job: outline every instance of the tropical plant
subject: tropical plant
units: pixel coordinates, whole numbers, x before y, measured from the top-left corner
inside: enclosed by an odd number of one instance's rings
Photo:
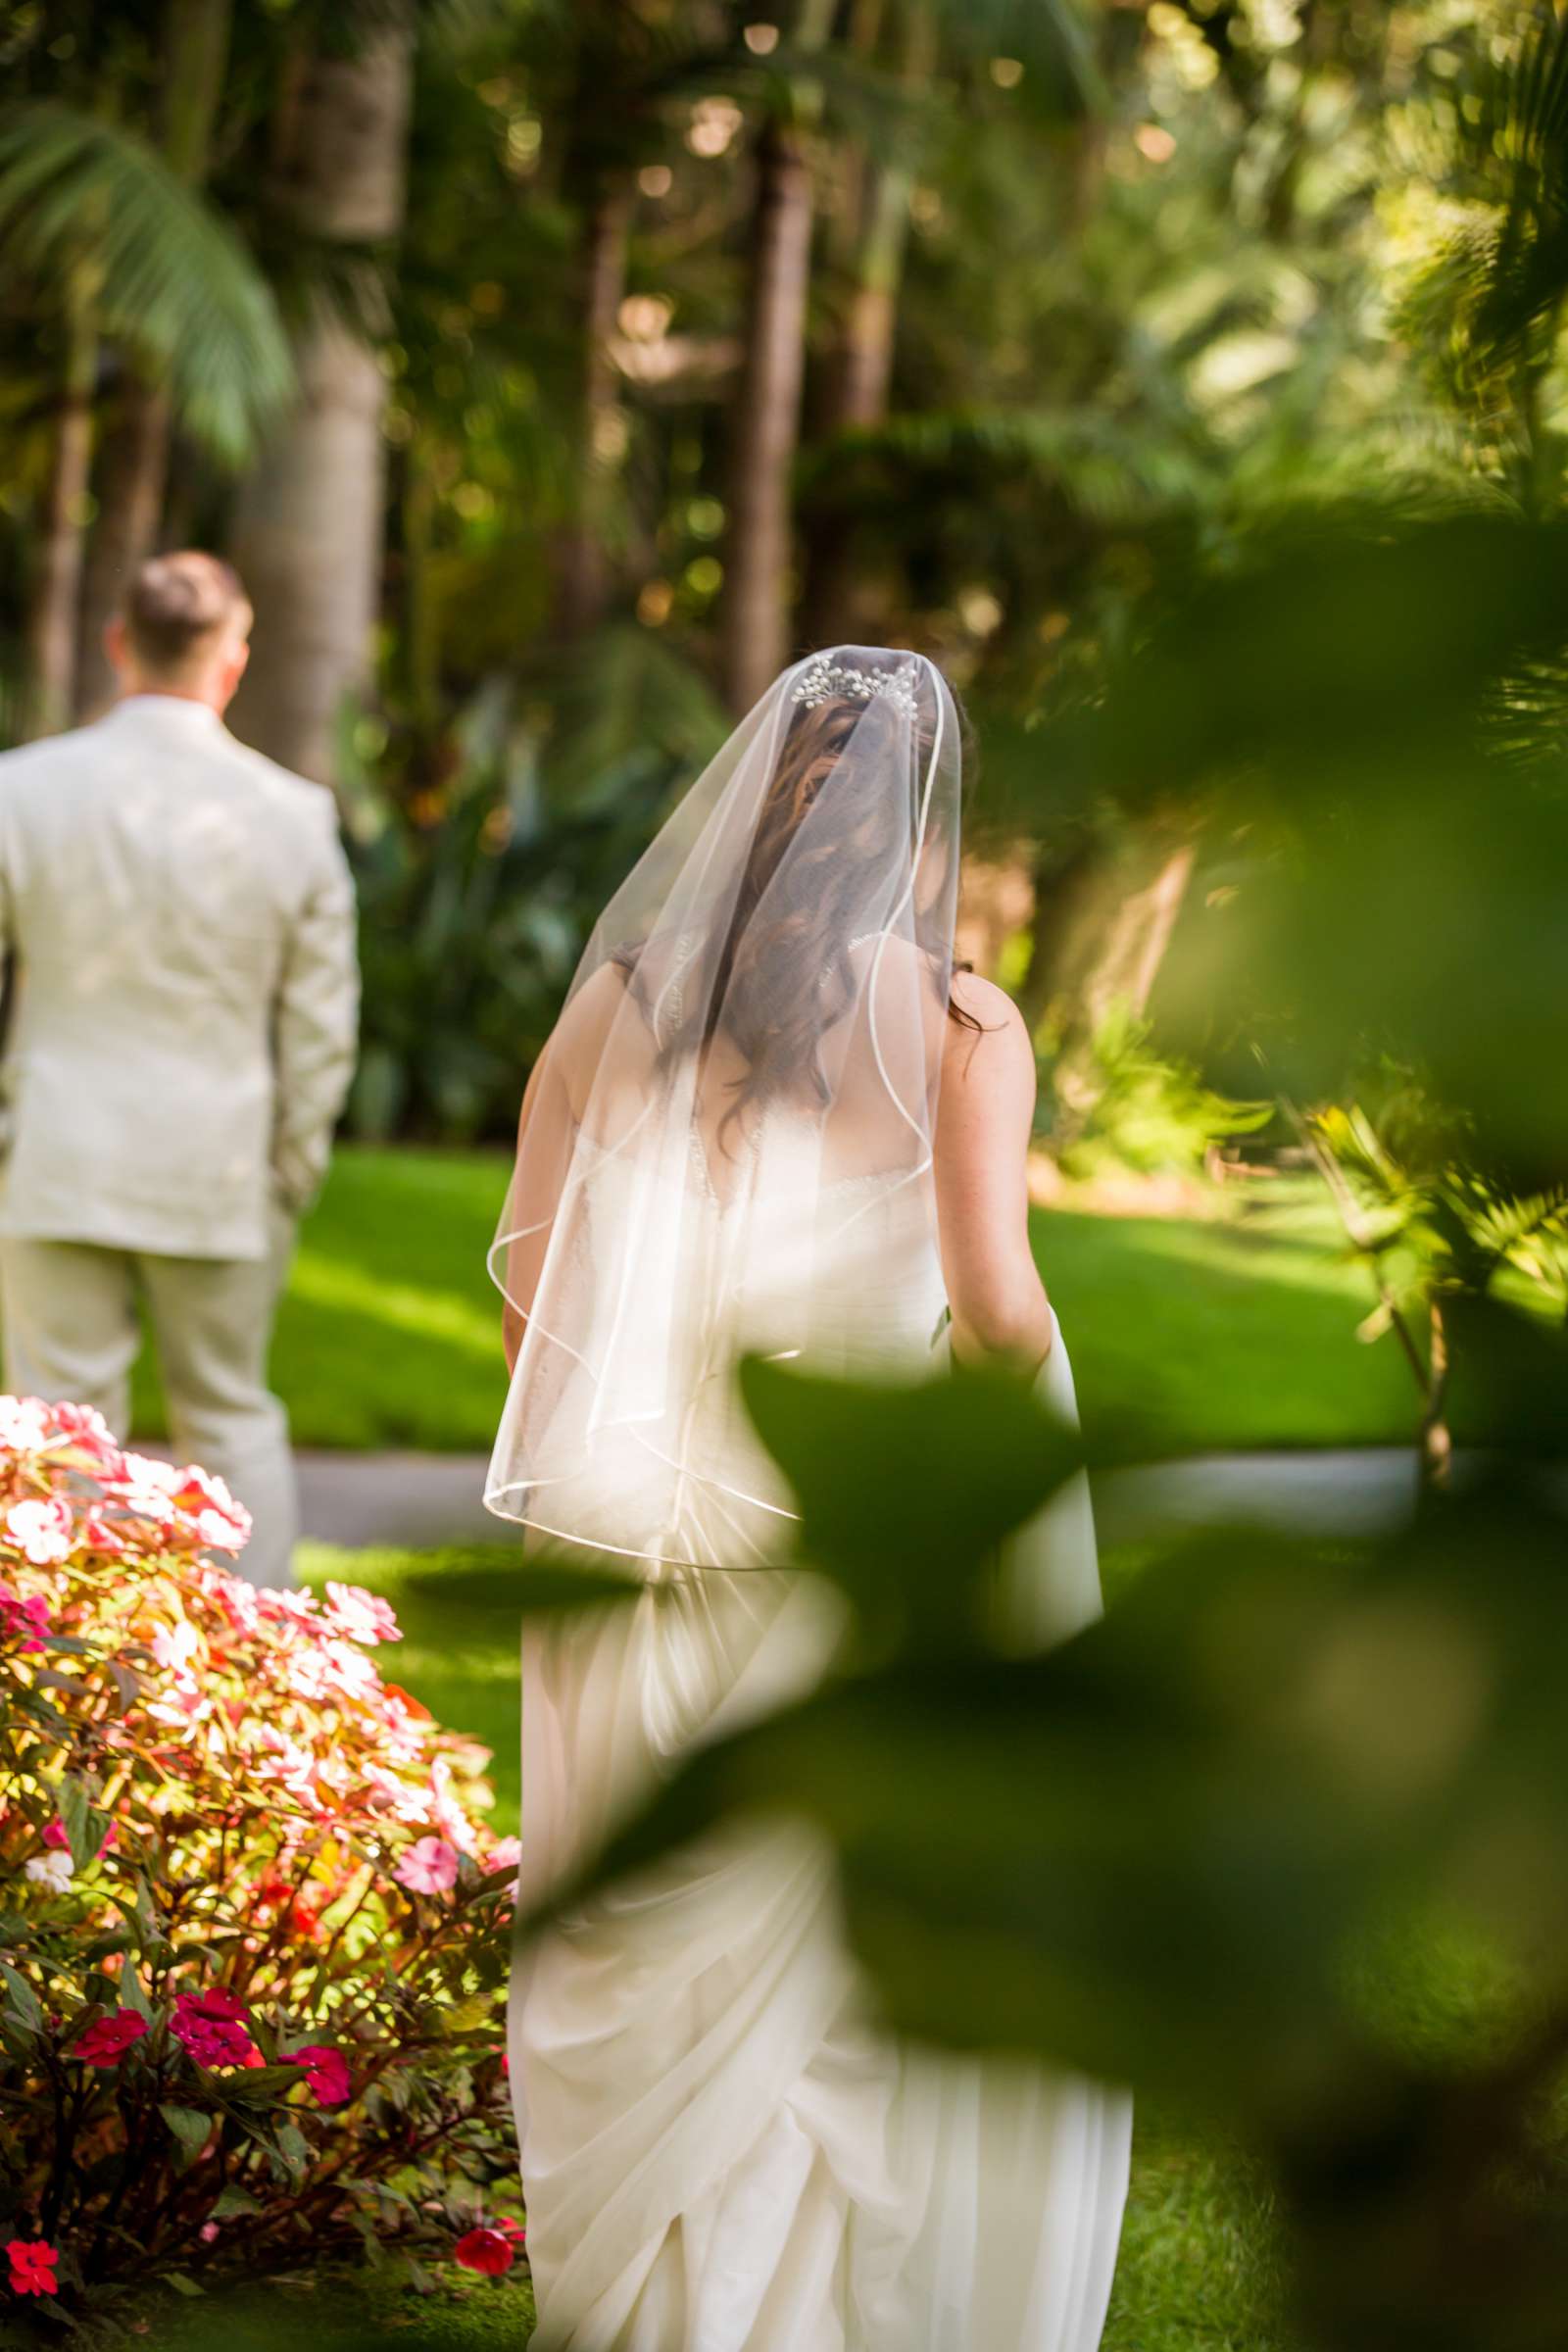
[[[12,2295],[56,2297],[71,2312],[121,2281],[264,2268],[336,2247],[412,2261],[482,2225],[514,2164],[497,2012],[517,1853],[484,1827],[483,1751],[437,1728],[424,1708],[381,1673],[373,1653],[399,1634],[385,1601],[343,1584],[325,1593],[256,1591],[228,1566],[249,1525],[219,1481],[122,1452],[91,1411],[0,1398],[0,1899],[4,1905],[0,2060],[0,2227],[9,2242]]]
[[[1274,1102],[1233,1102],[1206,1086],[1191,1063],[1163,1056],[1152,1044],[1152,1023],[1134,1019],[1125,1004],[1116,1004],[1094,1036],[1090,1063],[1074,1068],[1070,1085],[1047,1084],[1051,1122],[1043,1137],[1065,1175],[1087,1179],[1109,1168],[1145,1174],[1200,1174],[1221,1143],[1264,1129],[1277,1115]],[[1067,1125],[1075,1091],[1081,1107],[1078,1119]]]
[[[136,133],[64,104],[14,105],[0,121],[0,260],[30,294],[29,308],[53,331],[59,355],[58,410],[48,461],[47,527],[41,534],[28,609],[35,725],[42,729],[61,724],[70,710],[74,680],[92,434],[92,402],[100,338],[120,343],[142,372],[163,383],[180,424],[218,460],[231,466],[248,455],[293,390],[293,370],[271,297],[235,236]]]
[[[1392,1336],[1411,1373],[1421,1400],[1420,1453],[1424,1478],[1435,1484],[1447,1480],[1451,1468],[1449,1322],[1455,1307],[1498,1294],[1533,1298],[1542,1312],[1561,1320],[1568,1305],[1568,1179],[1528,1196],[1511,1195],[1469,1163],[1463,1121],[1442,1111],[1409,1070],[1388,1069],[1377,1096],[1320,1108],[1300,1123],[1341,1214],[1350,1250],[1367,1270],[1378,1300],[1356,1332],[1364,1343]],[[1470,1380],[1472,1434],[1487,1440],[1494,1434],[1484,1384]]]

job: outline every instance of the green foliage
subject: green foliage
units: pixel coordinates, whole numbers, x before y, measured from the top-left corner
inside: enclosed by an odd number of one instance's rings
[[[8,2237],[55,2247],[64,2314],[131,2279],[246,2271],[351,2249],[378,2262],[452,2243],[514,2166],[497,2018],[517,1855],[483,1826],[482,1751],[447,1733],[375,1663],[375,1648],[400,1637],[390,1607],[360,1587],[331,1581],[323,1597],[258,1592],[211,1560],[241,1548],[247,1522],[218,1482],[122,1454],[93,1414],[6,1398],[0,1481],[0,1877],[7,1959],[0,1967],[0,2212]]]
[[[701,680],[659,641],[634,630],[611,629],[514,693],[498,683],[471,706],[440,770],[420,781],[417,738],[403,741],[413,771],[397,791],[381,769],[361,786],[351,831],[361,898],[366,1014],[361,1063],[350,1115],[355,1132],[376,1138],[409,1131],[462,1140],[512,1134],[528,1071],[548,1035],[592,923],[643,846],[670,793],[715,744],[722,724]]]
[[[218,459],[234,467],[248,458],[295,390],[291,358],[270,293],[231,228],[177,180],[149,145],[113,123],[56,105],[12,106],[0,120],[0,257],[51,294],[73,280],[87,294],[100,329],[125,345],[151,376],[168,385],[184,428]]]
[[[1246,1102],[1229,1100],[1205,1085],[1191,1062],[1163,1057],[1152,1045],[1152,1024],[1133,1018],[1123,1004],[1112,1008],[1091,1042],[1088,1066],[1073,1070],[1073,1092],[1089,1101],[1087,1116],[1069,1124],[1067,1137],[1056,1152],[1058,1164],[1070,1176],[1087,1179],[1107,1168],[1150,1173],[1200,1173],[1210,1152],[1223,1142],[1264,1129],[1277,1114],[1274,1102]]]

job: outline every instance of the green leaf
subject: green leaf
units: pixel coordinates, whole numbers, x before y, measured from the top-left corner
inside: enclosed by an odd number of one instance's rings
[[[839,1582],[874,1622],[891,1620],[945,1643],[976,1621],[981,1585],[1003,1541],[1027,1521],[1083,1460],[1078,1439],[1051,1416],[1025,1379],[998,1371],[964,1371],[917,1385],[879,1387],[837,1382],[754,1357],[742,1367],[742,1394],[762,1438],[788,1477],[800,1502],[803,1556]]]
[[[65,1775],[61,1781],[59,1790],[59,1813],[68,1838],[74,1870],[78,1873],[85,1871],[97,1857],[109,1825],[109,1816],[93,1806],[85,1788],[75,1775]]]
[[[20,2023],[30,2032],[41,2033],[44,2028],[44,2015],[42,2007],[32,1986],[7,1963],[0,1961],[0,1979],[4,1982],[8,1996],[8,2007]]]
[[[160,2112],[167,2126],[184,2150],[193,2157],[201,2153],[212,2134],[215,2119],[212,2114],[171,2102],[160,2102]]]
[[[223,2187],[211,2209],[210,2218],[217,2222],[259,2213],[262,2209],[257,2200],[247,2191],[235,2183],[228,2183]]]

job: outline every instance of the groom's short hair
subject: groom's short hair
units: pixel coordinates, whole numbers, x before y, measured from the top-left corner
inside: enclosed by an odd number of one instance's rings
[[[174,676],[191,668],[225,631],[248,626],[251,608],[239,574],[224,560],[195,549],[156,556],[139,565],[126,596],[123,617],[127,640],[143,669],[152,674]]]

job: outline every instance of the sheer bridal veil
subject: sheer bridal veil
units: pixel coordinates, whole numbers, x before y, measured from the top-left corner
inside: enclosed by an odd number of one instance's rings
[[[949,998],[958,859],[960,731],[951,692],[928,660],[906,653],[843,646],[796,664],[761,699],[690,790],[598,922],[525,1099],[514,1176],[491,1256],[492,1273],[521,1324],[520,1347],[486,1488],[490,1508],[554,1533],[654,1561],[744,1566],[768,1557],[770,1518],[785,1502],[734,1398],[733,1365],[745,1348],[851,1368],[928,1341],[939,1305],[930,1177],[937,1082]]]

